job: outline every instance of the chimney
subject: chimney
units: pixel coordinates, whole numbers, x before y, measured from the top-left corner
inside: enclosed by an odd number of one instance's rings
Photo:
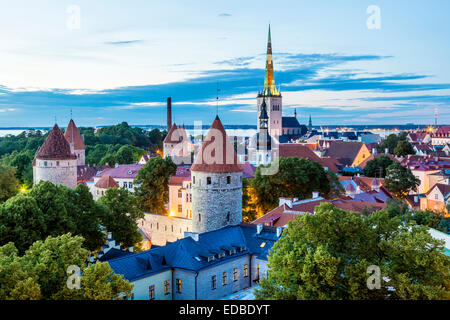
[[[282,232],[282,227],[277,227],[276,230],[276,234],[278,238],[281,236]]]
[[[285,198],[281,197],[283,198],[279,198],[279,206],[283,206],[281,205],[285,204],[289,207],[292,208],[292,198]]]
[[[168,97],[167,100],[167,131],[169,131],[172,125],[172,118],[171,101],[171,97]]]
[[[263,224],[259,223],[261,224],[257,224],[257,234],[261,234],[263,228]]]
[[[387,148],[385,148],[385,154],[388,155],[389,153],[389,149]]]

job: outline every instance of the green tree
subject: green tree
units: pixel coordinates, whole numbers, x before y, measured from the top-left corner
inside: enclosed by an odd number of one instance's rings
[[[58,237],[49,237],[42,241],[37,241],[27,250],[23,256],[18,256],[18,251],[12,242],[0,248],[0,284],[0,299],[45,299],[58,300],[101,299],[105,300],[118,299],[123,295],[131,296],[132,285],[120,275],[115,275],[107,263],[86,264],[91,252],[83,248],[83,238],[79,236],[73,236],[66,234]],[[78,266],[81,272],[80,283],[80,289],[69,289],[67,286],[69,266]]]
[[[333,193],[330,183],[331,176],[323,168],[320,164],[303,158],[291,157],[279,159],[279,169],[277,173],[273,175],[261,175],[262,166],[258,167],[255,173],[255,176],[250,182],[252,201],[255,205],[258,217],[266,213],[277,206],[280,197],[296,197],[300,199],[306,199],[311,198],[312,192],[317,191],[323,196],[328,197]]]
[[[136,197],[127,190],[123,188],[119,189],[115,188],[111,188],[97,201],[107,209],[101,219],[103,225],[110,233],[111,231],[114,239],[126,247],[133,246],[139,246],[143,239],[141,234],[138,229],[137,221],[144,218],[144,215],[140,208]]]
[[[392,160],[387,156],[382,155],[382,156],[375,157],[375,158],[367,162],[367,163],[363,170],[363,174],[368,177],[373,177],[384,178],[386,174],[386,170],[394,161]]]
[[[167,210],[165,206],[168,201],[168,184],[171,176],[175,174],[177,166],[169,156],[164,159],[157,157],[153,157],[147,162],[145,166],[140,169],[134,181],[135,189],[135,193],[139,202],[140,208],[145,211],[160,214],[168,214]]]
[[[413,220],[416,221],[417,224],[440,230],[446,232],[440,227],[440,223],[443,218],[444,220],[444,213],[426,209],[428,210],[422,210],[415,212],[413,216]]]
[[[28,195],[19,194],[5,202],[0,208],[0,245],[6,244],[13,241],[15,245],[22,253],[34,242],[45,237],[47,233],[46,217],[40,209],[35,199]]]
[[[269,254],[268,278],[260,280],[260,289],[256,290],[256,299],[297,299],[301,300],[318,299],[357,299],[450,299],[450,258],[444,254],[444,248],[441,241],[434,239],[427,231],[426,227],[409,223],[403,224],[398,217],[390,218],[388,212],[382,210],[366,216],[360,214],[339,209],[328,203],[324,203],[317,207],[314,215],[301,215],[289,224],[282,236],[275,244]],[[380,289],[370,290],[367,285],[369,274],[367,273],[368,267],[373,265],[378,266],[381,272],[380,279]]]
[[[395,162],[387,168],[387,171],[385,181],[385,185],[390,192],[398,198],[404,198],[408,195],[410,191],[415,191],[420,184],[420,180],[413,175],[410,169],[403,167],[399,162]]]
[[[48,181],[42,181],[25,194],[20,194],[10,199],[0,206],[0,246],[13,241],[22,254],[34,241],[44,239],[48,236],[58,236],[69,232],[75,235],[82,235],[86,240],[84,244],[86,248],[92,251],[97,249],[104,243],[105,235],[100,229],[100,217],[105,216],[105,208],[93,200],[92,196],[86,186],[79,185],[74,191],[64,186],[57,186]]]
[[[412,145],[407,141],[400,140],[394,150],[394,154],[397,156],[405,156],[411,154],[415,154],[415,152]]]
[[[15,175],[15,168],[11,167],[0,164],[0,203],[2,203],[16,194],[17,194],[19,187],[19,182]]]

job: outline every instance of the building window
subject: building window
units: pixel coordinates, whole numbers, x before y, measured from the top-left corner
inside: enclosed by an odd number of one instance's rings
[[[178,198],[182,198],[182,193],[181,189],[179,190],[178,191]]]
[[[127,188],[127,182],[123,182],[123,187],[126,188]]]
[[[44,161],[44,166],[47,166],[47,161]]]
[[[230,184],[231,182],[231,176],[227,176],[227,184]]]
[[[248,265],[246,265],[248,264],[244,265],[244,268],[243,273],[244,277],[248,277]]]
[[[231,221],[230,220],[230,212],[228,212],[226,218],[227,222]]]
[[[193,176],[193,184],[195,184],[195,176]]]
[[[207,185],[210,185],[211,183],[211,177],[207,177]]]
[[[149,286],[149,300],[154,300],[155,298],[155,290],[154,285],[150,285],[152,286]]]
[[[235,268],[233,270],[233,281],[237,281],[238,277],[238,270],[239,269]]]
[[[435,200],[438,200],[438,194],[435,194]]]
[[[178,212],[181,213],[182,211],[182,206],[180,203],[178,206]]]
[[[198,217],[198,221],[201,222],[201,214],[199,214]]]
[[[214,276],[216,275],[212,276],[211,280],[212,282],[211,281],[212,288],[211,286],[212,290],[215,290],[216,288],[216,276]]]
[[[166,295],[170,294],[170,291],[169,280],[165,280],[164,283],[164,294]]]
[[[56,165],[59,166],[59,161],[56,161]]]
[[[176,287],[177,293],[182,293],[182,288],[181,279],[176,279]]]
[[[224,287],[227,283],[227,273],[225,272],[223,272],[222,279],[222,284]]]
[[[129,189],[133,188],[133,186],[132,182],[129,182],[128,184],[128,188],[131,188]]]
[[[256,276],[255,280],[258,281],[260,276],[260,268],[259,264],[257,264],[256,269]]]

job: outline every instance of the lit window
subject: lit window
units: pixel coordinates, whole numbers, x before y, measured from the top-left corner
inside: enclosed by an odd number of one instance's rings
[[[235,268],[233,270],[233,281],[237,281],[238,274],[238,270],[239,269]]]
[[[176,285],[177,293],[182,293],[182,288],[181,279],[176,279]]]
[[[178,212],[181,213],[182,211],[182,206],[180,203],[178,206]]]
[[[181,189],[179,190],[178,191],[178,198],[182,198],[182,193]]]
[[[244,277],[248,277],[248,265],[246,265],[248,264],[244,265],[244,271],[243,269],[244,273],[243,271]]]
[[[167,281],[164,281],[164,294],[166,295],[170,294],[170,291],[169,280],[165,280]]]
[[[227,273],[225,272],[223,272],[222,280],[222,284],[224,287],[227,283]]]

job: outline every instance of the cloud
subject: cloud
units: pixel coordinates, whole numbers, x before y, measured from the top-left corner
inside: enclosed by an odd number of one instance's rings
[[[111,41],[103,42],[108,45],[122,46],[134,44],[143,42],[143,40],[135,39],[137,40],[129,40],[115,41]]]
[[[217,83],[220,89],[219,107],[225,120],[230,123],[255,124],[256,120],[251,113],[255,113],[256,94],[262,87],[264,80],[264,63],[260,68],[252,67],[260,56],[245,56],[215,62],[219,69],[191,72],[185,80],[169,83],[122,87],[96,91],[81,88],[69,90],[60,89],[50,90],[12,90],[0,84],[0,108],[25,109],[29,118],[46,119],[44,114],[67,113],[71,109],[84,115],[89,114],[93,120],[97,117],[118,122],[125,119],[131,123],[164,123],[166,97],[172,97],[174,117],[182,117],[182,122],[198,120],[206,121],[215,114]],[[276,53],[277,61],[275,72],[276,84],[280,83],[286,109],[296,107],[299,114],[305,109],[315,117],[331,123],[344,114],[347,121],[356,122],[361,113],[372,109],[374,114],[382,114],[389,110],[405,112],[405,120],[409,113],[405,110],[413,108],[418,103],[428,106],[437,102],[444,104],[450,101],[450,94],[445,95],[441,92],[450,89],[450,83],[430,82],[431,76],[409,72],[396,74],[368,73],[363,70],[348,68],[352,62],[363,62],[368,64],[372,61],[378,61],[392,58],[388,56],[368,55],[343,55],[335,53],[324,54]],[[424,119],[412,113],[408,122],[421,121]],[[23,117],[10,118],[11,123],[16,122],[26,125]],[[313,105],[305,100],[314,91],[316,100]],[[385,117],[372,117],[374,121],[384,121]],[[242,113],[242,117],[236,117],[236,113]]]
[[[217,15],[220,17],[231,17],[232,15],[233,14],[225,13],[221,13]]]

